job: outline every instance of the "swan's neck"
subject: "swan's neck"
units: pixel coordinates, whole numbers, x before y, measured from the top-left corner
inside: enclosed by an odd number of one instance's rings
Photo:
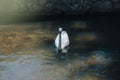
[[[62,46],[61,41],[61,32],[59,32],[59,45],[58,50],[59,50],[63,49],[60,47]]]

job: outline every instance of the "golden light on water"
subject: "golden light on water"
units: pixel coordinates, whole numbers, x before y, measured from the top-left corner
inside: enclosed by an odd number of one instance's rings
[[[29,27],[29,25],[1,25],[0,28],[0,47],[1,51],[0,53],[12,53],[17,51],[18,50],[24,49],[24,48],[26,49],[33,48],[35,47],[44,45],[44,43],[45,43],[43,39],[49,40],[54,38],[53,37],[52,33],[49,32],[44,30],[42,31],[40,30],[39,32],[38,29],[32,30],[33,27]]]
[[[90,32],[87,32],[83,33],[76,35],[75,40],[80,41],[87,41],[85,42],[92,41],[97,41],[98,39],[98,35],[95,34],[97,33]]]
[[[107,58],[103,55],[99,54],[95,54],[91,55],[88,59],[86,63],[90,66],[94,65],[98,64],[96,65],[102,65],[100,66],[105,65],[111,63],[111,58]]]

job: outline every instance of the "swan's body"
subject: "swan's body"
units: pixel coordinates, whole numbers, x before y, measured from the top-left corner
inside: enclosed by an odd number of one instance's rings
[[[59,50],[63,52],[67,51],[66,47],[68,47],[69,43],[70,43],[68,35],[66,31],[62,31],[62,28],[59,28],[59,33],[56,38],[55,41],[55,45],[57,49],[58,50]]]

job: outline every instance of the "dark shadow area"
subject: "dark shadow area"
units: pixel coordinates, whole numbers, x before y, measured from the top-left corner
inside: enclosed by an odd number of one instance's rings
[[[120,15],[116,14],[99,14],[95,15],[90,15],[84,18],[79,16],[72,18],[65,18],[69,16],[67,16],[63,18],[58,19],[60,20],[53,19],[52,24],[52,25],[49,30],[51,30],[55,31],[56,36],[57,35],[57,31],[59,27],[61,27],[68,32],[68,33],[70,37],[70,43],[69,56],[68,58],[72,60],[78,58],[78,56],[88,55],[90,51],[91,52],[97,50],[105,50],[111,53],[112,59],[112,64],[108,66],[110,67],[105,68],[105,70],[107,70],[107,73],[105,74],[109,74],[106,76],[109,77],[110,80],[119,80],[119,76],[118,75],[120,72],[119,68],[120,56],[120,36],[119,38],[120,30],[120,22],[119,24],[120,19]],[[50,40],[52,41],[46,41],[46,45],[51,45],[52,42],[54,47],[54,40]],[[77,28],[75,24],[78,24],[78,26]],[[86,68],[82,71],[85,72]],[[94,67],[93,65],[92,68]],[[103,70],[104,70],[104,68],[102,69]],[[85,37],[82,37],[83,36]],[[75,73],[76,75],[76,72]]]

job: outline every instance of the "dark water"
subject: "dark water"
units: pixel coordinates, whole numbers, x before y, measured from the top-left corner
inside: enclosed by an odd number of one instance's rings
[[[9,27],[9,25],[15,26],[20,25],[31,26],[32,24],[31,31],[29,28],[28,31],[30,32],[39,30],[45,32],[45,34],[39,36],[43,36],[43,38],[40,39],[44,42],[44,46],[39,44],[39,47],[37,47],[30,49],[18,50],[17,52],[10,54],[0,54],[0,80],[120,80],[119,76],[120,70],[119,71],[120,49],[120,40],[119,35],[120,25],[119,21],[114,18],[110,18],[98,17],[97,18],[93,17],[92,19],[74,20],[44,21],[42,22],[18,24],[16,25],[13,24],[5,25]],[[60,61],[55,51],[54,40],[55,36],[57,35],[57,31],[59,27],[61,27],[68,32],[70,39],[70,47],[67,55],[62,57]],[[49,34],[53,37],[51,39],[45,38],[44,35],[48,34],[47,32],[51,32]]]

